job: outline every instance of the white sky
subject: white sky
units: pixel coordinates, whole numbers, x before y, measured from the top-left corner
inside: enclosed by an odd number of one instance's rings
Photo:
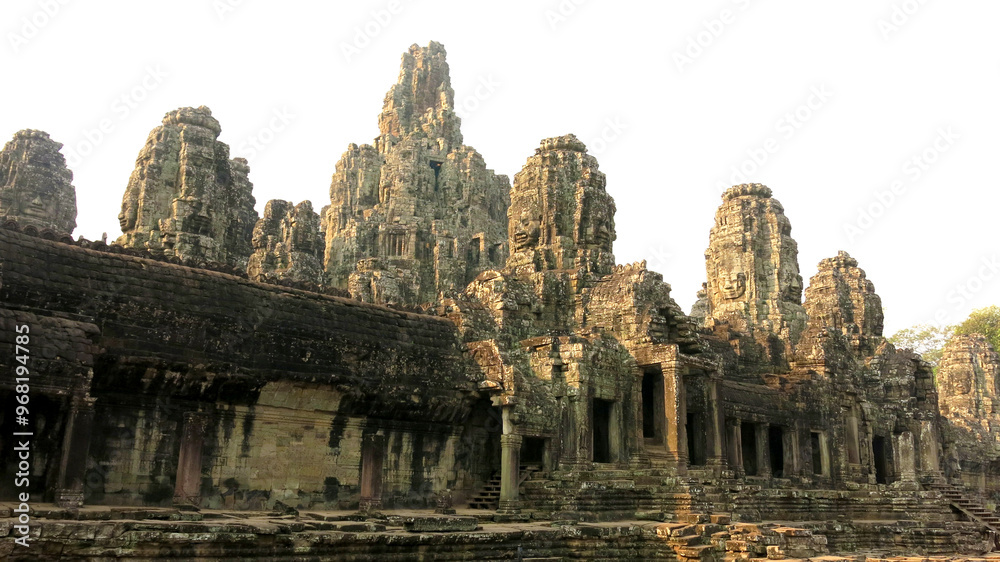
[[[974,308],[1000,302],[1000,250],[997,243],[998,87],[1000,83],[1000,36],[995,30],[1000,3],[989,1],[852,0],[820,3],[797,0],[720,0],[712,2],[655,2],[584,0],[477,2],[418,0],[327,2],[244,0],[103,1],[7,0],[0,5],[0,65],[4,77],[0,133],[3,143],[21,128],[43,129],[62,144],[74,174],[79,210],[77,234],[93,239],[120,235],[116,216],[136,155],[165,112],[183,106],[208,105],[224,127],[220,139],[249,160],[258,212],[271,197],[325,205],[336,161],[349,143],[371,142],[385,92],[397,77],[400,55],[412,44],[435,40],[445,44],[465,138],[497,172],[514,176],[542,138],[574,132],[596,153],[618,207],[616,255],[620,264],[645,259],[673,285],[673,295],[687,311],[705,275],[703,256],[722,186],[749,180],[767,184],[784,206],[799,245],[800,266],[806,285],[820,259],[848,250],[868,273],[886,307],[886,334],[915,323],[958,322]],[[732,182],[732,169],[743,164],[752,172]],[[859,222],[859,208],[879,216]],[[924,154],[933,164],[907,162]]]

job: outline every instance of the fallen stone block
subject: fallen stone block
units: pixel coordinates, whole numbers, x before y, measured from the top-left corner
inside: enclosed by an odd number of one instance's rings
[[[448,532],[473,531],[479,528],[479,521],[474,517],[413,517],[404,520],[404,527],[406,531],[413,532]]]

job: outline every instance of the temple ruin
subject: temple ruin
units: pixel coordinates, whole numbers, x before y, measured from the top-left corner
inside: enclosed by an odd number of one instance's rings
[[[30,326],[31,415],[23,428],[7,408],[0,417],[3,473],[17,473],[14,432],[32,432],[30,486],[0,479],[1,554],[14,561],[51,557],[227,559],[599,559],[684,560],[816,559],[834,555],[980,555],[1000,546],[1000,357],[982,336],[962,336],[949,342],[937,372],[912,351],[896,349],[883,335],[882,302],[858,261],[843,251],[820,262],[805,288],[790,220],[768,186],[736,184],[722,195],[705,251],[706,283],[689,315],[674,301],[669,284],[643,262],[617,265],[613,252],[616,207],[597,160],[574,134],[543,139],[511,182],[487,168],[482,156],[463,142],[443,46],[433,43],[404,53],[398,81],[387,93],[373,145],[351,145],[334,167],[329,204],[317,213],[311,202],[268,201],[258,218],[246,159],[232,158],[208,107],[171,110],[150,134],[123,193],[120,236],[114,243],[73,239],[75,196],[59,145],[40,131],[18,131],[0,156],[0,350],[14,358],[19,326]],[[31,493],[30,550],[15,544],[18,493]],[[4,402],[13,405],[18,386],[10,376],[0,381]]]

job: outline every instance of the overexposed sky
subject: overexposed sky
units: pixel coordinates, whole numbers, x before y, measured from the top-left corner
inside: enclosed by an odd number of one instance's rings
[[[820,3],[797,0],[722,0],[711,2],[654,2],[586,0],[475,2],[416,0],[325,2],[246,0],[103,1],[7,0],[0,5],[0,66],[3,76],[0,140],[5,143],[20,128],[44,129],[60,143],[73,171],[79,209],[77,234],[92,239],[120,234],[116,216],[136,155],[165,112],[184,106],[208,105],[224,127],[220,139],[249,161],[259,212],[268,199],[312,200],[316,209],[328,203],[330,178],[346,145],[372,141],[385,92],[397,78],[400,56],[411,44],[444,43],[466,143],[478,149],[496,172],[514,176],[543,138],[575,132],[598,158],[618,207],[615,252],[620,264],[644,259],[672,285],[674,298],[688,311],[705,276],[703,254],[723,186],[750,181],[767,184],[784,206],[798,244],[801,273],[807,286],[819,260],[846,249],[866,270],[886,308],[886,335],[915,323],[958,323],[974,308],[1000,303],[1000,250],[997,233],[1000,207],[995,167],[1000,149],[1000,35],[995,32],[1000,3],[989,1],[852,0]]]

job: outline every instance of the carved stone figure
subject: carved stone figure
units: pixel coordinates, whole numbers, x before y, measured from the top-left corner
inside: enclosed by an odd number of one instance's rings
[[[320,230],[319,215],[313,211],[311,202],[305,201],[297,205],[281,200],[271,200],[266,205],[264,215],[255,226],[253,236],[254,251],[249,260],[248,273],[251,278],[259,281],[286,280],[320,285],[323,279],[321,262],[323,254],[323,240]]]
[[[166,113],[162,124],[151,131],[138,157],[124,196],[119,219],[123,234],[115,243],[128,247],[143,248],[153,253],[200,261],[224,263],[245,269],[251,250],[252,232],[258,217],[254,205],[247,161],[241,158],[230,159],[228,146],[216,140],[222,129],[208,107],[182,108]]]
[[[73,173],[66,167],[65,159],[59,151],[63,145],[52,140],[46,132],[35,130],[21,130],[14,134],[13,139],[5,144],[0,154],[0,217],[5,215],[16,218],[19,224],[40,229],[50,229],[61,234],[71,234],[76,226],[77,207],[75,189],[72,184]]]
[[[805,326],[806,315],[801,303],[802,282],[797,261],[797,245],[790,235],[790,225],[779,202],[771,197],[771,190],[762,184],[743,184],[732,187],[723,194],[723,203],[717,211],[715,224],[710,231],[709,247],[706,251],[707,288],[712,320],[725,322],[735,329],[748,334],[760,333],[763,338],[768,332],[779,336],[794,345]]]

